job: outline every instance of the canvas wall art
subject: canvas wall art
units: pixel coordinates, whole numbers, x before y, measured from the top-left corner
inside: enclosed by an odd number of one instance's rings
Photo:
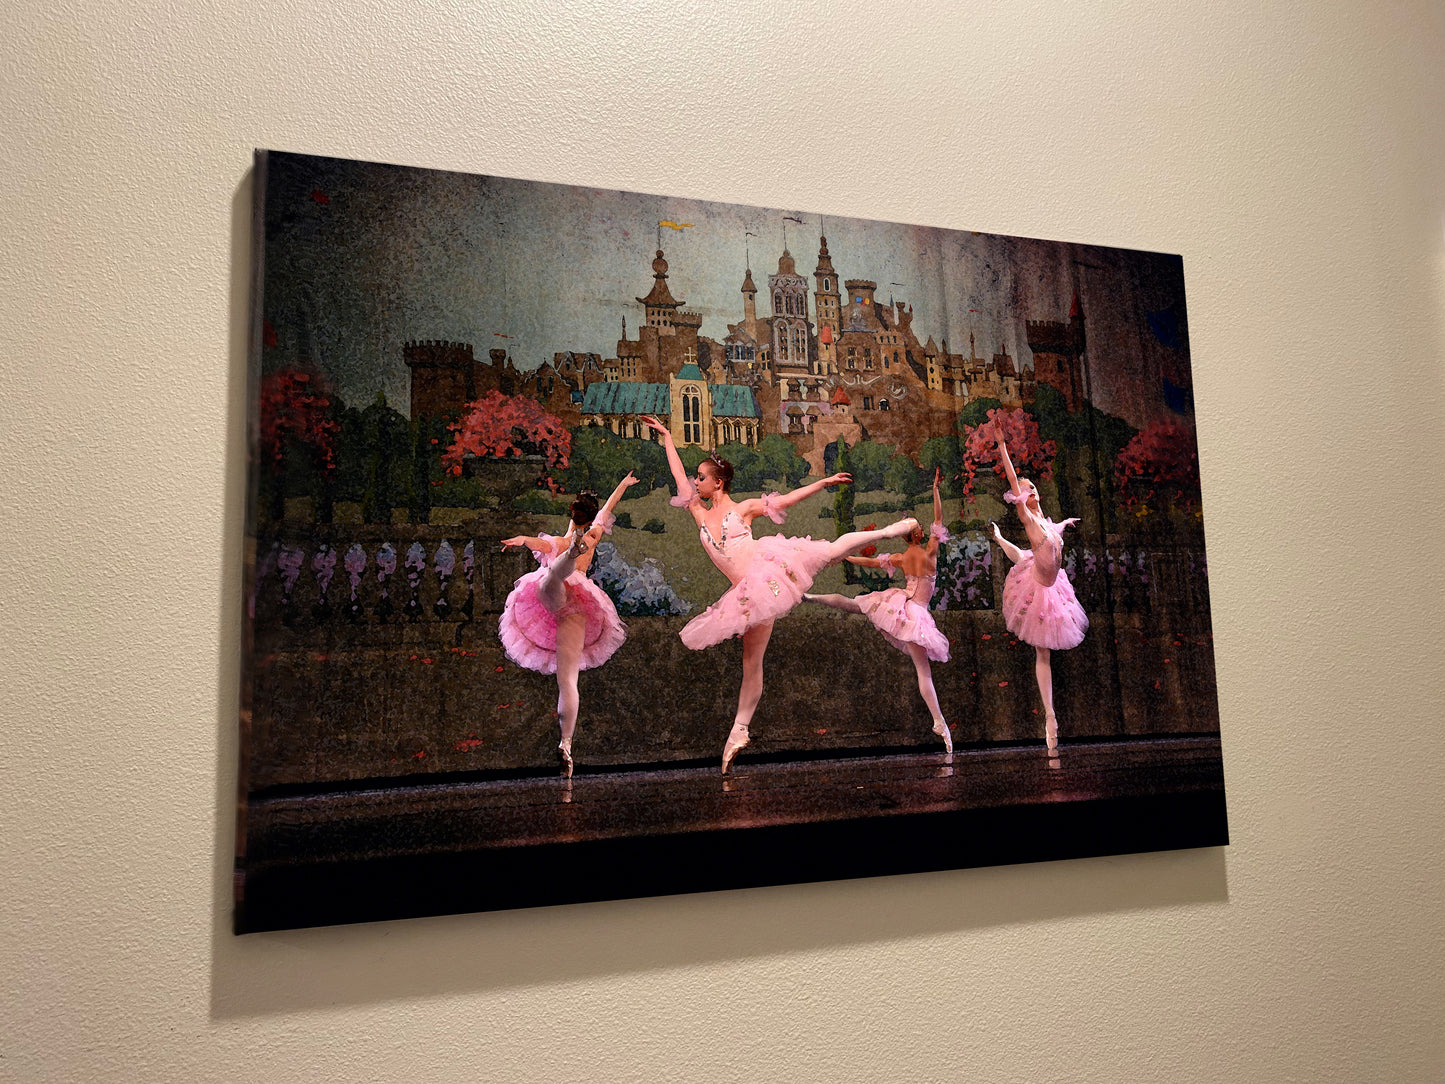
[[[274,152],[258,152],[255,168],[255,283],[235,928],[238,932],[1227,843],[1227,830],[1182,260],[1163,254]]]

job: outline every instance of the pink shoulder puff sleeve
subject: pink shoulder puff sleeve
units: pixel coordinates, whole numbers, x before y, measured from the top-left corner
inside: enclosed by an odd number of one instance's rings
[[[761,500],[763,514],[776,524],[783,524],[787,517],[787,509],[778,503],[781,494],[777,492],[762,495]]]
[[[678,507],[688,507],[697,497],[696,489],[691,481],[687,481],[680,487],[678,495],[669,499],[669,503],[673,506]]]
[[[548,546],[547,551],[531,550],[533,556],[540,566],[545,567],[550,565],[555,555],[550,545],[554,541],[555,537],[544,533],[540,533],[538,538]]]
[[[605,534],[610,534],[616,521],[616,516],[610,512],[605,513],[599,513],[595,518],[592,526],[600,527]]]
[[[947,529],[940,523],[935,523],[930,526],[930,534],[941,544],[950,541],[951,536]]]

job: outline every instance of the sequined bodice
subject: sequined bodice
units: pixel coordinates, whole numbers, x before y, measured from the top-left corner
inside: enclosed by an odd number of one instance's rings
[[[706,524],[700,525],[700,539],[704,549],[715,565],[735,584],[742,575],[751,559],[756,542],[751,531],[751,525],[744,522],[736,512],[729,510],[721,519],[719,532],[716,538]]]
[[[1043,529],[1044,538],[1041,544],[1032,547],[1034,562],[1032,571],[1035,578],[1042,586],[1051,586],[1056,579],[1062,563],[1062,535],[1059,526],[1045,517],[1039,517],[1039,522]]]

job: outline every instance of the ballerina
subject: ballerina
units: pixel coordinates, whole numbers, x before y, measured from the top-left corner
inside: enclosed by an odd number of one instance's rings
[[[771,535],[754,540],[750,525],[760,514],[782,524],[790,507],[832,485],[852,481],[849,474],[836,474],[784,494],[774,493],[736,503],[729,493],[734,468],[715,454],[700,464],[695,479],[689,480],[668,427],[655,417],[645,416],[642,421],[659,434],[679,493],[670,503],[689,509],[698,525],[704,551],[733,585],[714,605],[688,623],[679,635],[686,646],[696,651],[739,635],[743,641],[743,673],[735,719],[722,753],[722,772],[726,775],[734,758],[750,742],[749,727],[763,689],[763,659],[775,620],[799,603],[818,572],[864,546],[889,538],[904,536],[918,524],[910,517],[881,530],[849,532],[832,541]]]
[[[1077,516],[1056,523],[1041,513],[1037,488],[1031,480],[1017,477],[1001,433],[997,440],[1001,460],[1010,486],[1003,499],[1014,506],[1031,544],[1027,553],[1003,538],[996,524],[992,524],[993,536],[1013,564],[1006,578],[1001,606],[1007,630],[1036,649],[1035,674],[1045,714],[1046,747],[1051,757],[1058,752],[1057,723],[1052,696],[1051,651],[1074,648],[1081,643],[1090,622],[1061,566],[1064,529],[1078,521]]]
[[[947,754],[953,754],[952,735],[941,711],[931,673],[930,661],[946,662],[949,658],[949,641],[937,628],[928,608],[935,589],[938,546],[948,538],[939,490],[940,472],[936,469],[933,487],[934,521],[927,535],[919,524],[907,535],[908,548],[901,554],[885,554],[876,558],[849,555],[845,560],[860,566],[883,569],[890,574],[900,569],[905,575],[906,588],[892,588],[851,597],[838,594],[804,595],[806,600],[848,612],[864,614],[890,644],[909,655],[915,667],[919,691],[933,719],[932,731],[943,740]]]
[[[572,744],[579,708],[578,673],[601,665],[618,650],[627,633],[609,596],[585,575],[599,539],[612,525],[612,512],[625,490],[639,481],[630,471],[599,511],[595,493],[581,492],[569,508],[569,525],[563,536],[515,536],[502,541],[503,548],[526,545],[542,567],[517,579],[504,605],[498,631],[507,657],[515,664],[542,673],[555,673],[558,687],[559,751],[563,774],[570,779],[573,769]]]

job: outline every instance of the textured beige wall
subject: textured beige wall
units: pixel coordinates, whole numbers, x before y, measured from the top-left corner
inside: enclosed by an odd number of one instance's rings
[[[1441,538],[1445,531],[1445,20],[1440,3],[1262,3],[998,4],[579,2],[236,4],[11,1],[0,12],[0,495],[4,514],[0,723],[0,1079],[31,1081],[934,1081],[1440,1081],[1445,1075]],[[1183,253],[1187,277],[1233,846],[1175,853],[233,938],[226,932],[238,651],[248,170],[257,146]]]

